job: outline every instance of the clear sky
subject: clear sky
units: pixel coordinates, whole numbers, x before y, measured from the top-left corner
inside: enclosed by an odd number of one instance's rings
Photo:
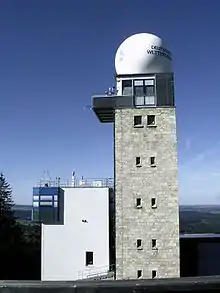
[[[219,95],[220,75],[219,67],[220,61],[219,49],[220,45],[219,31],[220,23],[220,1],[190,0],[181,1],[173,0],[162,1],[132,0],[80,0],[0,0],[0,119],[1,125],[0,148],[0,167],[13,187],[15,202],[31,204],[32,188],[43,175],[44,169],[48,169],[52,178],[59,176],[63,179],[69,179],[73,169],[79,177],[113,177],[113,138],[112,125],[99,123],[92,111],[85,107],[91,103],[91,94],[102,93],[114,82],[114,59],[117,48],[126,37],[139,32],[149,32],[157,34],[165,40],[173,54],[174,63],[177,112],[177,123],[179,154],[180,203],[189,204],[197,203],[202,204],[220,203],[220,99]]]

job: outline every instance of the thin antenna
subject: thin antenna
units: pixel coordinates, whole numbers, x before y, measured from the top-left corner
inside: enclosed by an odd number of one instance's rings
[[[48,176],[49,180],[52,180],[52,176],[51,178],[49,170],[46,170],[47,174],[47,178]]]
[[[46,169],[44,169],[43,172],[43,176],[42,180],[45,181],[46,179]]]
[[[73,171],[72,174],[71,182],[71,186],[74,187],[75,185],[75,171]]]

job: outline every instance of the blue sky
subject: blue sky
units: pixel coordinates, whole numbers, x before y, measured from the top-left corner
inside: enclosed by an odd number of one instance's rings
[[[13,187],[15,202],[20,203],[31,203],[32,187],[43,175],[43,170],[48,169],[52,178],[59,176],[63,179],[70,179],[72,169],[80,176],[91,177],[113,177],[113,139],[112,125],[100,124],[93,113],[85,106],[90,104],[92,94],[101,93],[114,82],[114,59],[117,48],[126,37],[139,32],[150,32],[159,35],[168,43],[174,59],[179,156],[180,204],[220,204],[220,138],[219,134],[220,116],[219,82],[220,44],[219,32],[220,22],[220,1],[188,0],[184,1],[110,0],[77,1],[69,0],[1,0],[0,7],[0,113],[1,131],[0,148],[1,154],[0,167]]]

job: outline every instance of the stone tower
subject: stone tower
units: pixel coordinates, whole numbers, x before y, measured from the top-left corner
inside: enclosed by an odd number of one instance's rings
[[[179,220],[177,158],[176,122],[174,96],[174,85],[172,67],[172,55],[160,38],[154,35],[142,33],[134,35],[125,40],[117,50],[115,61],[116,73],[116,92],[111,91],[105,96],[93,96],[93,109],[101,122],[114,122],[115,186],[115,214],[116,222],[115,231],[116,279],[156,278],[179,277],[180,272],[179,263]]]

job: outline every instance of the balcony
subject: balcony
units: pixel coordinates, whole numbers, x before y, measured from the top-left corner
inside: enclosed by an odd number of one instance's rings
[[[114,122],[114,115],[115,109],[128,108],[132,108],[134,105],[134,97],[132,96],[120,96],[114,95],[116,96],[93,96],[92,101],[92,108],[94,112],[98,118],[100,122],[105,123],[109,123]]]

